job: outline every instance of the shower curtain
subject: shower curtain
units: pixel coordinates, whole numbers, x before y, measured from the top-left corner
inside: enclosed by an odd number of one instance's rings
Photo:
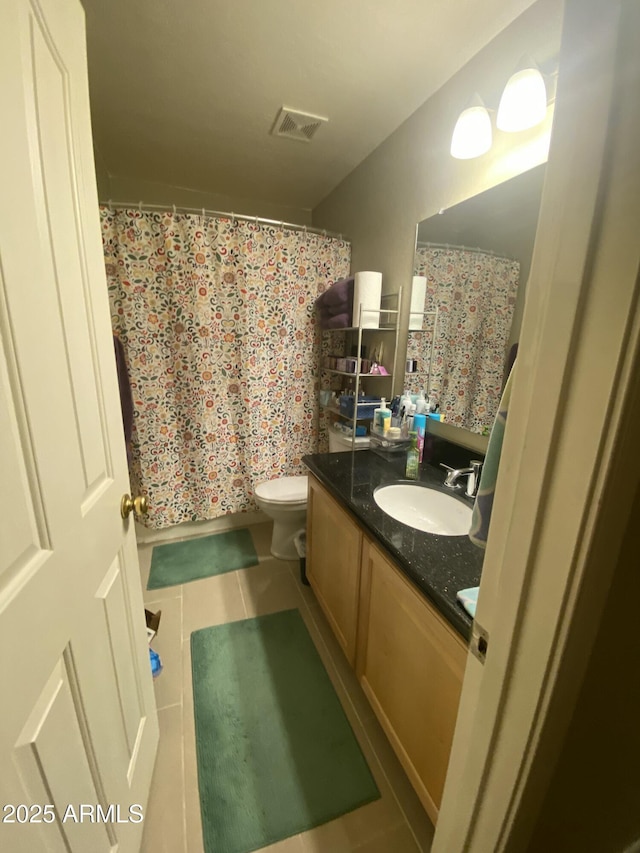
[[[303,473],[302,455],[316,451],[318,434],[317,387],[319,353],[312,305],[320,292],[350,271],[350,245],[342,240],[249,221],[133,209],[115,211],[101,206],[102,233],[113,326],[125,347],[134,401],[132,489],[148,495],[150,510],[144,523],[153,529],[255,509],[254,492],[256,483],[277,476]]]
[[[427,385],[438,392],[441,412],[447,423],[481,434],[488,431],[495,416],[501,395],[506,356],[521,265],[516,261],[483,252],[453,247],[443,248],[418,245],[416,252],[415,274],[427,276],[426,311],[439,307],[432,376],[421,374],[407,376],[426,390]],[[406,356],[416,358],[420,369],[428,364],[432,331],[410,332]],[[425,318],[424,328],[430,330],[429,319]]]

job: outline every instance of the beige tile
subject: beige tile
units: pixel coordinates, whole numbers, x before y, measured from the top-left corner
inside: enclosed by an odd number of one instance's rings
[[[197,770],[197,760],[195,742],[195,728],[193,714],[193,701],[185,702],[184,713],[184,774],[185,810],[187,849],[188,853],[203,853],[202,829]]]
[[[306,849],[304,846],[301,835],[295,835],[262,848],[260,848],[260,853],[306,853]]]
[[[381,758],[387,778],[397,800],[401,811],[416,838],[421,849],[428,852],[431,848],[435,830],[433,825],[417,795],[394,753],[391,759]],[[380,749],[376,750],[380,755]]]
[[[389,853],[421,853],[412,834],[406,825],[402,825],[380,835],[373,839],[353,848],[354,853]],[[426,848],[422,853],[427,853],[430,848]]]
[[[162,673],[154,679],[154,685],[157,708],[161,709],[182,702],[183,688],[182,665],[182,600],[179,596],[171,599],[147,602],[145,607],[154,612],[161,611],[160,623],[158,633],[151,642],[151,646],[160,656],[163,667]]]
[[[300,577],[300,566],[298,561],[294,563],[289,563],[289,569],[299,591],[305,602],[309,606],[317,606],[317,599],[310,585],[303,584]]]
[[[418,802],[421,811],[419,817],[415,819],[410,816],[412,815],[407,815],[409,827],[417,843],[418,849],[424,853],[429,853],[432,847],[435,829],[423,808]]]
[[[138,547],[138,555],[142,588],[143,592],[144,603],[162,601],[182,595],[182,585],[166,587],[159,589],[147,590],[147,585],[150,571],[153,548],[153,545],[142,545]]]
[[[182,748],[183,738],[181,706],[175,706],[159,711],[160,739],[148,805],[146,809],[141,853],[185,853],[184,832],[184,795],[182,765]]]
[[[230,572],[189,583],[183,586],[183,637],[188,638],[192,632],[201,628],[233,621],[245,618],[245,610],[239,584],[239,572]]]
[[[346,831],[341,819],[338,819],[314,828],[302,834],[305,853],[351,853],[352,849],[352,845]]]
[[[270,548],[272,536],[273,524],[270,520],[260,524],[251,525],[249,528],[254,545],[260,561],[272,559]]]
[[[183,663],[182,667],[183,679],[183,706],[185,710],[184,722],[185,732],[189,731],[187,726],[192,725],[193,713],[192,669],[191,668],[191,651],[190,638],[188,637],[183,640],[182,647],[182,651]]]
[[[274,565],[268,561],[254,568],[242,570],[238,573],[247,617],[251,617],[293,608],[299,608],[304,605],[289,571],[282,571],[281,565]],[[280,560],[273,563],[279,564]]]
[[[343,816],[340,820],[352,847],[373,839],[386,832],[387,832],[406,823],[390,790],[380,779],[376,778],[382,795],[379,799]],[[375,776],[374,768],[370,767]],[[365,756],[369,759],[365,751]]]

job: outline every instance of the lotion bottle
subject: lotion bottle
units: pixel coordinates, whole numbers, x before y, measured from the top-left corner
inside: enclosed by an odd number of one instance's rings
[[[380,407],[374,410],[374,427],[379,433],[383,433],[387,432],[391,424],[391,410],[386,405],[386,398],[382,398],[381,405]]]

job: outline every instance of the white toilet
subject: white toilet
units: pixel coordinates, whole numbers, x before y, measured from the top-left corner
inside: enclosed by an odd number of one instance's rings
[[[306,519],[308,479],[306,475],[282,477],[262,482],[256,486],[255,493],[256,502],[261,510],[273,520],[273,530],[271,546],[271,553],[276,558],[290,561],[298,559],[298,554],[293,540],[296,533],[305,527]]]
[[[294,542],[294,535],[306,526],[306,518],[308,479],[306,475],[280,477],[259,483],[255,489],[256,502],[261,510],[273,520],[273,530],[271,546],[271,554],[278,559],[293,561],[299,558]],[[343,452],[353,449],[351,438],[333,430],[329,434],[329,452]],[[355,444],[356,450],[369,448],[369,437],[357,437]]]

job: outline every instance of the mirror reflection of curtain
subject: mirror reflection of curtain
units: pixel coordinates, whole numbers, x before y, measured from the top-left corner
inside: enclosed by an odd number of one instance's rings
[[[422,383],[438,394],[441,412],[447,423],[481,434],[488,431],[496,413],[501,393],[508,343],[521,265],[516,261],[484,252],[462,248],[417,245],[415,274],[427,277],[426,311],[440,308],[431,381]],[[410,333],[407,356],[417,358],[419,367],[427,364],[431,342],[430,322],[425,318],[425,331]],[[418,375],[413,380],[422,378]]]
[[[301,456],[316,451],[318,442],[317,379],[319,367],[313,302],[330,283],[349,274],[351,246],[342,240],[265,224],[216,217],[101,208],[101,221],[112,322],[125,348],[135,405],[132,470],[132,488],[149,496],[150,513],[143,523],[154,528],[256,509],[253,497],[256,483],[276,476],[306,473]]]

